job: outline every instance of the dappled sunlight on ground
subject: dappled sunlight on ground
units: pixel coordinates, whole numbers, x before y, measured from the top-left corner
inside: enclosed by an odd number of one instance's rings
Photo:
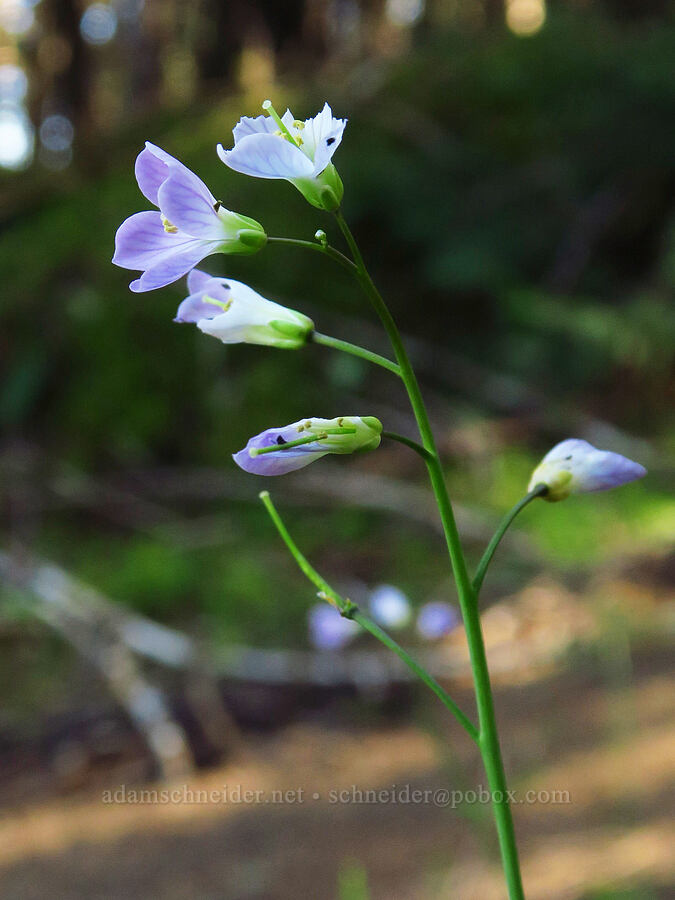
[[[438,789],[467,790],[485,782],[468,739],[453,725],[448,736],[453,758],[446,760],[434,727],[382,726],[361,731],[330,729],[318,723],[291,726],[279,735],[245,745],[237,761],[192,778],[188,785],[126,784],[124,797],[133,798],[131,791],[175,789],[184,797],[190,792],[229,792],[229,802],[105,803],[102,791],[28,806],[7,813],[0,828],[0,858],[6,895],[29,900],[46,896],[103,898],[159,896],[173,900],[201,897],[268,899],[334,896],[339,870],[349,859],[358,859],[368,870],[374,898],[393,900],[435,900],[439,895],[470,900],[500,900],[504,896],[487,807],[436,802]],[[591,684],[578,704],[576,675],[568,672],[547,683],[506,689],[499,698],[506,747],[520,747],[538,718],[557,724],[555,733],[533,734],[537,753],[513,752],[508,762],[512,786],[522,799],[527,789],[569,792],[569,802],[520,802],[515,811],[528,898],[582,898],[590,890],[647,885],[658,898],[675,875],[672,865],[673,834],[663,814],[672,788],[675,730],[667,726],[673,707],[673,685],[662,672],[637,674],[629,699],[637,715],[621,733],[614,728],[616,698],[611,690]],[[385,790],[377,802],[364,802],[363,790]],[[109,784],[113,799],[122,797],[120,782]]]

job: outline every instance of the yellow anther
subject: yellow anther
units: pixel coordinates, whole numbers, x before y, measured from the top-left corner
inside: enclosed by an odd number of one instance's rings
[[[162,222],[165,232],[170,233],[176,233],[178,230],[177,226],[173,225],[166,217],[162,215]]]
[[[293,125],[297,130],[303,130],[305,127],[305,122],[300,120],[294,120]]]

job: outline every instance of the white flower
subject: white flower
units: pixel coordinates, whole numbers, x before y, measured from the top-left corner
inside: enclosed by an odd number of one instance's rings
[[[549,489],[543,498],[552,502],[564,499],[572,493],[596,492],[613,488],[643,477],[647,470],[641,465],[617,453],[599,450],[586,441],[579,439],[567,439],[553,447],[533,472],[528,487],[529,492],[539,484],[544,484]]]
[[[215,278],[195,268],[188,276],[189,295],[178,307],[175,322],[194,322],[201,331],[219,339],[224,343],[246,343],[273,346],[290,349],[296,348],[305,344],[314,328],[312,320],[300,313],[264,298],[246,284],[231,279]]]
[[[226,151],[220,143],[217,154],[227,166],[238,172],[260,178],[288,180],[298,188],[308,201],[319,208],[331,210],[339,206],[343,193],[343,186],[338,174],[331,162],[334,153],[340,143],[347,120],[334,118],[327,102],[318,116],[302,121],[296,120],[288,109],[280,118],[268,100],[262,106],[269,112],[269,116],[243,117],[233,130],[235,147]]]

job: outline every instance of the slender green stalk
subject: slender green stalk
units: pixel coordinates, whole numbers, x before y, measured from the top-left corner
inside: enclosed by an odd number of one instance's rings
[[[438,696],[441,701],[453,714],[474,741],[478,743],[480,734],[474,725],[432,676],[409,655],[405,650],[371,619],[361,612],[357,610],[349,616],[390,649]]]
[[[335,599],[335,605],[343,612],[337,601],[342,599],[312,566],[296,545],[274,505],[268,491],[261,491],[259,496],[278,532],[303,573],[311,583],[315,585],[328,598]]]
[[[522,509],[535,499],[543,496],[549,490],[545,484],[540,484],[527,494],[504,516],[483,555],[478,566],[472,583],[475,594],[478,595],[492,558],[503,536]]]
[[[479,740],[478,731],[474,725],[436,680],[407,653],[401,646],[373,621],[359,610],[352,602],[344,598],[328,584],[325,580],[311,565],[295,543],[278,513],[267,491],[262,491],[259,495],[268,513],[289,551],[306,577],[318,588],[323,598],[334,604],[342,615],[357,622],[396,654],[436,695],[455,717],[475,742]]]
[[[356,269],[354,273],[386,330],[395,353],[424,445],[429,454],[426,463],[432,487],[438,506],[456,584],[468,642],[479,718],[479,745],[492,795],[493,807],[501,854],[510,900],[524,899],[515,835],[498,735],[487,660],[475,593],[469,575],[433,434],[418,383],[396,324],[389,310],[371,278],[357,244],[339,209],[335,217],[353,256]]]
[[[380,366],[400,377],[401,373],[398,364],[390,360],[385,357],[354,344],[314,331],[310,337],[313,342],[345,352]]]
[[[430,457],[430,452],[424,447],[412,439],[394,432],[388,431],[383,431],[381,436],[398,442],[409,447],[419,454],[425,461],[428,461]]]
[[[327,256],[335,261],[352,273],[354,272],[356,267],[352,261],[341,252],[327,244],[298,239],[283,237],[274,237],[268,236],[267,243],[283,244],[312,250]]]

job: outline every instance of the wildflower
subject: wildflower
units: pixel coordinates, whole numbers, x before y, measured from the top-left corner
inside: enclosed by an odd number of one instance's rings
[[[433,640],[442,638],[454,629],[460,622],[459,614],[453,606],[443,601],[432,601],[423,605],[418,614],[417,623],[417,631],[424,639]]]
[[[344,617],[333,607],[323,602],[312,607],[308,613],[308,629],[310,642],[316,649],[327,650],[336,650],[340,649],[353,639],[359,630],[359,626],[353,621]]]
[[[400,589],[392,585],[382,584],[374,589],[369,599],[369,607],[372,617],[382,626],[395,629],[405,627],[411,619],[411,608],[407,597]]]
[[[195,322],[200,330],[219,339],[224,343],[247,343],[293,349],[305,344],[314,328],[313,321],[303,314],[266,299],[247,285],[232,279],[217,278],[194,268],[188,275],[189,296],[180,304],[174,322]]]
[[[143,274],[129,285],[132,291],[141,292],[163,287],[180,278],[206,257],[216,252],[249,254],[258,251],[267,239],[261,225],[254,220],[226,209],[211,193],[205,184],[188,168],[149,141],[136,159],[135,172],[140,191],[160,210],[136,213],[125,220],[116,232],[114,263],[122,268],[143,270]]]
[[[267,179],[285,179],[292,183],[313,206],[330,211],[339,207],[344,191],[343,184],[331,160],[340,143],[347,120],[334,118],[330,106],[326,103],[318,115],[304,121],[295,120],[289,109],[281,118],[269,101],[262,103],[269,116],[243,117],[233,130],[235,147],[227,151],[219,144],[217,150],[219,156],[226,165],[237,172]]]
[[[375,449],[379,445],[382,425],[375,417],[346,416],[332,419],[305,419],[283,427],[268,429],[250,439],[245,448],[232,456],[239,467],[250,473],[268,476],[284,474],[299,469],[328,454],[344,454]]]
[[[543,499],[554,502],[564,499],[572,493],[582,493],[602,491],[639,479],[646,474],[646,469],[641,465],[615,452],[598,450],[585,440],[577,439],[568,439],[559,443],[551,449],[534,471],[529,482],[528,490],[532,490],[537,484],[545,484],[548,490]]]

